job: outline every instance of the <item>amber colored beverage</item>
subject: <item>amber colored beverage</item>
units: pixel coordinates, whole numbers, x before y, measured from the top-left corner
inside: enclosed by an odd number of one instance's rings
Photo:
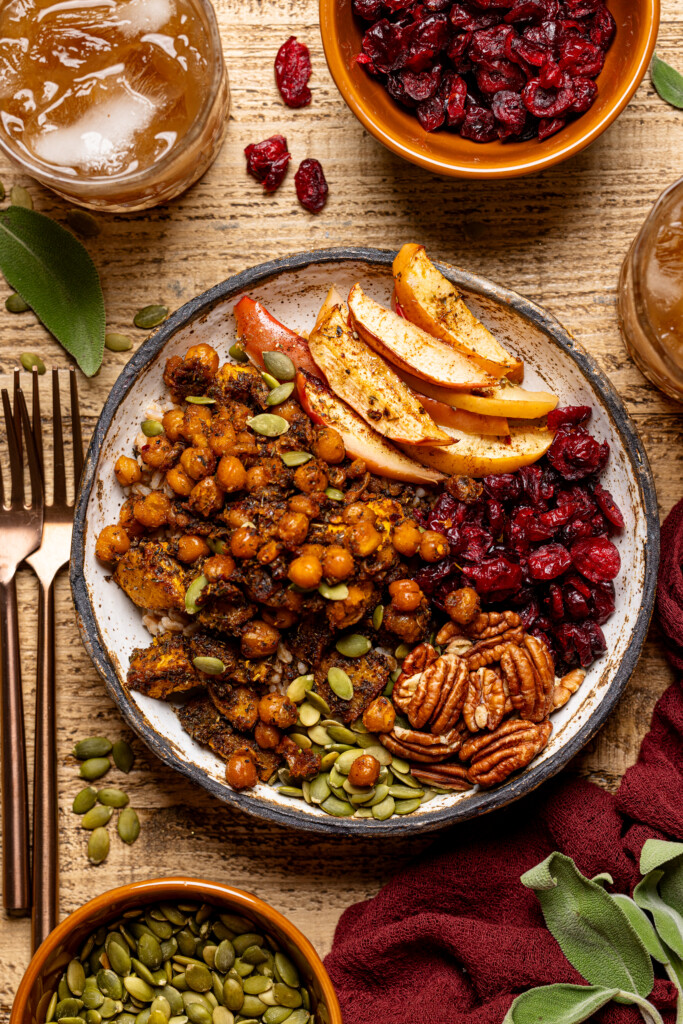
[[[223,138],[228,102],[227,79],[213,10],[208,0],[10,0],[0,8],[0,144],[33,175],[62,194],[89,206],[126,209],[152,205],[179,193],[201,175],[215,156]]]
[[[622,268],[618,304],[622,332],[627,348],[642,372],[671,397],[683,402],[683,179],[680,179],[661,196],[634,242]]]

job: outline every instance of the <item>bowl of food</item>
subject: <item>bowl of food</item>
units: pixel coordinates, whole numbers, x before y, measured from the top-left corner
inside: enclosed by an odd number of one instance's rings
[[[539,171],[580,152],[600,135],[625,108],[645,74],[654,49],[659,22],[659,0],[507,0],[494,4],[440,2],[425,5],[375,0],[320,0],[320,19],[323,44],[330,71],[346,103],[368,131],[393,152],[437,174],[459,177],[508,178]]]
[[[75,517],[70,579],[84,643],[124,717],[158,756],[226,802],[278,822],[319,832],[390,833],[429,830],[503,806],[559,771],[602,725],[635,667],[652,611],[658,555],[658,509],[647,457],[619,397],[599,369],[555,319],[522,297],[464,271],[431,261],[422,246],[409,244],[397,254],[367,249],[333,249],[285,257],[241,273],[186,304],[148,339],[123,371],[102,411],[87,457]]]
[[[178,1017],[200,1024],[233,1024],[235,1019],[254,1019],[266,1024],[288,1021],[292,1024],[342,1024],[341,1011],[329,976],[309,940],[279,912],[254,895],[226,885],[182,876],[136,882],[102,893],[73,912],[52,931],[35,953],[18,989],[11,1013],[11,1024],[31,1024],[35,1021],[85,1023],[94,1011],[104,1019],[165,1021]]]

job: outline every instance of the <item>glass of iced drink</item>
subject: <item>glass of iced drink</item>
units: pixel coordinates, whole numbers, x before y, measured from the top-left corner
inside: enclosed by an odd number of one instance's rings
[[[208,0],[0,0],[0,147],[25,171],[70,201],[95,209],[121,211],[147,208],[173,198],[197,181],[215,159],[225,134],[229,104],[229,88],[215,14]]]

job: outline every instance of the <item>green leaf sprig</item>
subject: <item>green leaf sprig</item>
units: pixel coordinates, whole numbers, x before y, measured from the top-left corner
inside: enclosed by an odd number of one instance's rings
[[[51,219],[29,208],[12,205],[0,213],[0,269],[10,285],[33,310],[44,325],[75,360],[86,376],[93,376],[100,368],[103,356],[105,331],[105,306],[98,273],[88,252],[73,234]]]
[[[653,85],[660,97],[678,109],[683,109],[683,75],[655,54],[652,61],[651,70],[651,76]]]
[[[661,1015],[648,1000],[654,985],[653,960],[662,965],[678,991],[676,1024],[683,1024],[683,844],[649,839],[643,846],[640,867],[643,877],[634,890],[633,900],[624,894],[610,894],[606,887],[613,882],[606,872],[589,879],[581,874],[571,858],[556,852],[521,877],[522,883],[537,893],[547,927],[569,961],[587,981],[587,985],[556,984],[532,989],[519,995],[510,1007],[502,1024],[577,1024],[588,1019],[610,1001],[636,1006],[646,1024],[662,1024]]]

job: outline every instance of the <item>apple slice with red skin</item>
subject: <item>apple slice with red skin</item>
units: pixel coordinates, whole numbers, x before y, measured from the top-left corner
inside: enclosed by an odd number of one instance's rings
[[[370,471],[376,475],[415,484],[436,484],[445,478],[441,472],[427,468],[400,451],[365,423],[360,416],[336,396],[319,377],[300,370],[296,376],[297,395],[304,410],[314,423],[331,427],[341,434],[348,456],[362,459]]]
[[[450,428],[471,434],[501,436],[509,435],[509,425],[506,417],[483,415],[456,408],[416,392],[416,396],[430,416],[437,424],[447,429]]]
[[[243,344],[245,351],[251,362],[260,369],[264,369],[263,353],[271,351],[281,352],[289,357],[297,368],[320,376],[320,372],[313,360],[306,340],[282,324],[269,313],[262,304],[247,296],[243,296],[234,308],[238,337]]]

